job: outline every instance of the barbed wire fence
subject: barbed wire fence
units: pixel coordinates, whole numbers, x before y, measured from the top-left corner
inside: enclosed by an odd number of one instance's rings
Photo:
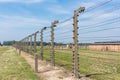
[[[114,55],[117,57],[119,51],[120,53],[120,39],[119,35],[120,27],[119,28],[120,20],[120,15],[118,15],[120,10],[120,6],[118,5],[111,6],[106,9],[104,9],[106,6],[106,4],[104,5],[103,5],[98,8],[94,8],[94,10],[90,10],[90,12],[84,13],[83,14],[79,16],[79,30],[78,28],[79,37],[78,35],[79,45],[78,52],[80,56],[79,63],[80,64],[79,67],[80,72],[84,72],[87,76],[94,76],[94,73],[98,79],[100,75],[96,75],[99,74],[104,74],[106,76],[107,74],[111,74],[111,77],[114,73],[118,74],[119,73],[119,69],[118,66],[120,66],[120,64],[115,62],[120,60],[119,58],[112,58],[113,54]],[[99,12],[99,8],[102,9],[102,11],[100,11]],[[107,5],[110,5],[110,1],[109,3],[108,2]],[[90,66],[86,68],[85,66]]]
[[[52,67],[56,66],[54,65],[59,65],[64,67],[70,70],[72,70],[73,74],[74,77],[79,78],[80,78],[80,68],[79,70],[80,65],[78,64],[81,64],[79,60],[81,60],[79,54],[80,56],[80,51],[84,49],[85,50],[96,50],[99,48],[95,48],[96,46],[101,45],[100,42],[104,42],[101,44],[106,43],[103,41],[107,41],[110,42],[110,40],[114,41],[119,39],[120,36],[118,35],[108,35],[109,31],[108,33],[107,31],[112,30],[118,30],[120,27],[118,26],[114,26],[113,28],[113,24],[118,24],[120,21],[120,16],[114,16],[114,18],[109,18],[104,20],[106,21],[102,21],[100,20],[102,16],[106,15],[106,12],[111,13],[119,10],[120,8],[120,6],[115,6],[109,9],[103,11],[99,13],[92,14],[89,16],[85,16],[93,11],[95,11],[96,10],[101,7],[104,7],[104,5],[108,4],[112,1],[111,0],[107,0],[107,1],[99,3],[86,9],[84,8],[86,7],[81,7],[76,10],[75,11],[73,17],[71,17],[67,19],[60,22],[57,20],[53,21],[49,27],[44,27],[38,31],[28,36],[21,40],[15,45],[16,49],[19,49],[19,54],[21,54],[21,50],[23,51],[31,54],[34,55],[35,63],[35,72],[38,72],[38,58],[42,60],[46,60],[50,62]],[[108,45],[110,45],[111,44],[106,44],[104,51],[106,50],[107,51],[109,50]],[[112,48],[116,50],[110,50],[113,51],[119,51],[115,44],[114,44],[116,48]],[[96,19],[99,19],[97,23]],[[103,35],[106,34],[107,34],[107,35]]]

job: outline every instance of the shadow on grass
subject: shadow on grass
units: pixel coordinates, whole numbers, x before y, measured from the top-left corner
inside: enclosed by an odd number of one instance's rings
[[[97,75],[95,76],[99,75],[103,75],[112,74],[114,73],[94,73],[92,74],[88,74],[84,76],[80,76],[83,77],[89,77],[94,76]]]
[[[96,76],[103,75],[112,74],[114,73],[92,73],[94,74],[90,74],[83,76],[78,75],[80,76],[78,77],[79,79],[84,78],[90,78],[92,76]]]
[[[70,64],[60,64],[58,65],[62,67],[67,66],[73,66]]]

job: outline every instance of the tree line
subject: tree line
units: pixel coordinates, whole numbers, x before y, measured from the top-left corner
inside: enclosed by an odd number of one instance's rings
[[[18,43],[19,42],[14,40],[12,41],[5,41],[4,40],[3,45],[10,46],[16,44],[14,43]],[[68,43],[60,43],[54,42],[54,45],[66,45]],[[44,46],[49,45],[50,45],[50,42],[43,42],[43,44]],[[40,46],[40,41],[36,41],[36,45],[39,46]],[[32,45],[34,45],[34,42],[32,40]],[[30,45],[30,41],[29,40],[28,45]],[[69,42],[68,44],[70,44]],[[0,42],[0,44],[1,44],[1,43]]]

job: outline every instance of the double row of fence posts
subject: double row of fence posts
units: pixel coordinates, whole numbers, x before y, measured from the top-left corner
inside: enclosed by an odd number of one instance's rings
[[[58,20],[54,20],[56,21],[52,22],[50,27],[44,27],[39,31],[36,32],[28,36],[21,40],[17,43],[15,45],[16,49],[19,49],[19,54],[21,54],[21,50],[25,52],[31,53],[31,55],[33,50],[34,50],[34,58],[35,62],[33,63],[35,63],[34,68],[35,72],[38,72],[38,58],[36,44],[36,38],[37,34],[41,33],[40,34],[40,59],[42,60],[44,59],[43,42],[44,42],[43,39],[43,34],[44,30],[47,30],[45,29],[49,28],[51,29],[50,33],[51,31],[50,38],[51,38],[50,43],[50,54],[51,66],[53,66],[54,68],[55,64],[55,60],[54,45],[54,29],[59,22]],[[73,22],[73,43],[72,47],[73,51],[73,76],[76,78],[80,78],[79,69],[79,61],[78,46],[78,34],[79,36],[78,31],[78,19],[79,13],[84,12],[85,8],[86,7],[82,7],[78,8],[78,9],[74,11]],[[33,44],[32,39],[34,36],[34,48],[33,48]]]

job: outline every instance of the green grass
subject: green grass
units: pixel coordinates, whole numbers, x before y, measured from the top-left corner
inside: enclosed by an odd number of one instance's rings
[[[116,52],[107,52],[99,51],[83,50],[79,50],[79,52],[80,56],[79,54],[80,60],[79,58],[80,64],[79,62],[80,66],[79,66],[80,68],[79,69],[80,73],[86,75],[86,76],[91,78],[95,80],[120,80],[120,53]],[[57,65],[64,67],[64,68],[70,70],[71,72],[72,68],[72,50],[68,49],[70,50],[55,50],[55,60]],[[45,47],[44,50],[44,56],[47,61],[50,61],[50,50]]]
[[[92,78],[96,79],[97,80],[120,80],[120,62],[119,64],[120,58],[120,53],[116,52],[108,52],[96,51],[84,50],[80,50],[80,70],[83,74],[88,75]]]
[[[24,58],[18,55],[15,51],[16,50],[10,47],[0,47],[0,80],[40,80],[40,78],[36,75],[34,73],[33,69],[30,68],[30,67],[24,59]]]

